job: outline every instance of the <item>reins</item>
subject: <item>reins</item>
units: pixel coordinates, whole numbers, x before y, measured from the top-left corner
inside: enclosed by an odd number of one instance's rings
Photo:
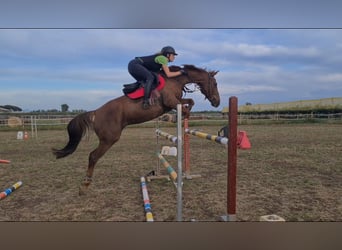
[[[184,91],[185,95],[188,93],[193,93],[199,90],[200,91],[202,86],[200,86],[199,82],[204,82],[202,81],[198,81],[196,82],[194,81],[188,76],[190,83],[185,84],[183,88],[183,93]],[[212,80],[211,82],[212,77],[209,72],[207,72],[208,76],[208,83],[209,87],[208,90],[208,96],[210,97],[212,93]],[[192,88],[191,90],[187,85],[189,84],[193,84],[194,86],[193,90]],[[207,97],[204,98],[207,99]]]

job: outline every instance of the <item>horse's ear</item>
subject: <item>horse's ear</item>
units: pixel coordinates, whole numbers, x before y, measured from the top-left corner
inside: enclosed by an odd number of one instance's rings
[[[212,76],[214,76],[220,71],[212,71]]]

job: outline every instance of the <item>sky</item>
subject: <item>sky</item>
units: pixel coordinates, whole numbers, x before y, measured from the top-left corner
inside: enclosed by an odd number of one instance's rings
[[[221,105],[217,108],[211,107],[209,102],[198,92],[186,95],[195,101],[194,111],[210,110],[221,111],[223,107],[228,105],[228,97],[237,95],[240,106],[248,102],[254,104],[262,104],[334,97],[342,97],[342,29],[334,29],[191,29],[187,29],[0,29],[0,105],[16,105],[24,110],[55,109],[61,110],[61,104],[68,104],[70,110],[94,110],[110,100],[122,95],[122,84],[134,82],[127,70],[127,64],[132,58],[156,53],[164,46],[169,45],[174,47],[178,54],[175,61],[169,65],[191,64],[211,70],[220,70],[216,77],[221,98]]]

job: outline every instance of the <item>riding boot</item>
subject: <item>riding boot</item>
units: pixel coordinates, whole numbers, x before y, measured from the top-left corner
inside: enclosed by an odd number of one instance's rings
[[[143,109],[148,109],[150,105],[149,100],[151,93],[153,81],[151,80],[147,80],[144,87],[144,92],[143,105]]]

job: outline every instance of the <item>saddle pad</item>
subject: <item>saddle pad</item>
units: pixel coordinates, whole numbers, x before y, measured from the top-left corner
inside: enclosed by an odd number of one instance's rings
[[[127,96],[132,99],[136,99],[140,98],[144,96],[144,89],[145,88],[141,87],[139,88],[135,91],[126,95]],[[165,85],[165,80],[162,76],[158,75],[159,84],[157,84],[159,85],[155,88],[159,91],[163,89]]]

